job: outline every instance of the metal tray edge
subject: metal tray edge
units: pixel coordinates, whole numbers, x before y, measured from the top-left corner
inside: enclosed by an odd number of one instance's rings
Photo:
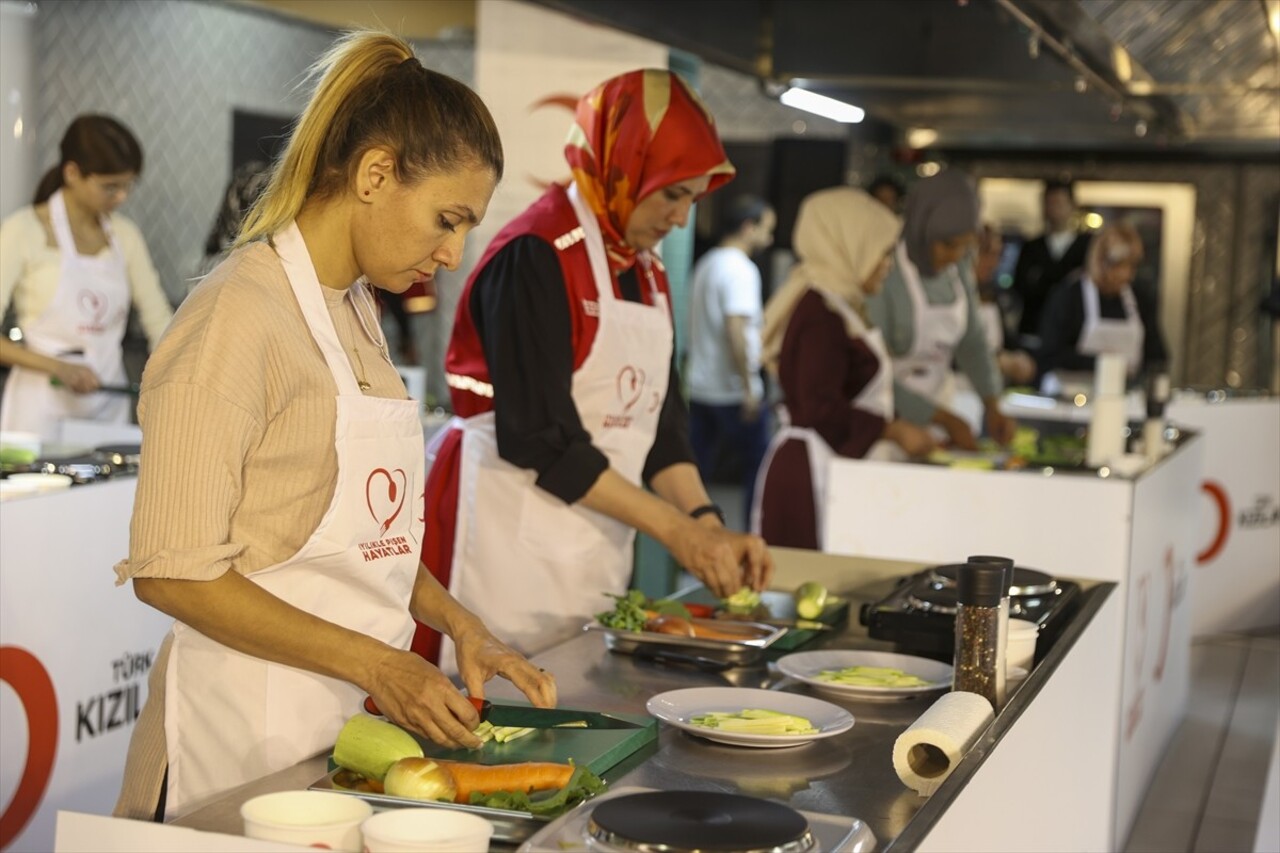
[[[376,809],[425,808],[467,812],[484,818],[494,825],[493,840],[515,844],[521,843],[554,819],[523,812],[516,812],[479,806],[443,802],[423,801],[372,793],[360,792],[339,786],[334,783],[334,775],[340,771],[335,769],[308,786],[310,790],[332,791],[359,798],[367,802]]]

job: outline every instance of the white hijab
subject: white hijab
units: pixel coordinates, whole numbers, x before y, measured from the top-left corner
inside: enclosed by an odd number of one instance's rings
[[[817,288],[842,299],[859,312],[864,300],[862,285],[896,242],[902,229],[902,221],[881,203],[860,189],[844,186],[815,192],[802,200],[793,234],[793,246],[798,258],[785,283],[771,297],[765,309],[762,337],[763,361],[771,370],[775,370],[788,323],[797,303],[809,288]]]

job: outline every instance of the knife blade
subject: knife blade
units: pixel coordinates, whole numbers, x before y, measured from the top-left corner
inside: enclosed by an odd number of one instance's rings
[[[539,729],[563,728],[567,730],[580,729],[630,729],[641,728],[639,724],[598,712],[592,712],[570,709],[547,709],[528,706],[499,704],[484,700],[471,700],[477,706],[482,720],[497,726],[520,727]]]
[[[601,713],[566,709],[546,709],[529,706],[497,704],[485,699],[467,697],[480,715],[481,721],[496,726],[518,727],[540,729],[562,728],[567,730],[580,729],[628,729],[643,728],[641,724]],[[363,704],[366,711],[374,716],[383,716],[371,697],[366,696]]]

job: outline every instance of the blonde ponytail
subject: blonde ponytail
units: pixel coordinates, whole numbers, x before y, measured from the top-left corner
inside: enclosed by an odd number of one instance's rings
[[[410,184],[431,173],[457,167],[468,161],[489,167],[500,179],[504,165],[501,144],[492,116],[476,94],[457,80],[423,68],[405,40],[385,32],[359,31],[343,35],[310,69],[303,85],[317,80],[314,91],[273,169],[267,188],[245,218],[235,243],[237,247],[279,231],[298,215],[308,198],[335,195],[348,185],[351,170],[370,147],[383,146],[394,152],[399,180]]]

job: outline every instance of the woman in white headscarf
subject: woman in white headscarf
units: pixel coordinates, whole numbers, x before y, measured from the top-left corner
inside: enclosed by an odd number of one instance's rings
[[[831,456],[889,458],[928,454],[934,444],[926,430],[894,417],[892,367],[879,331],[871,328],[863,313],[865,297],[878,291],[889,268],[892,249],[902,228],[899,218],[868,194],[850,186],[817,191],[801,203],[792,243],[800,261],[766,307],[762,339],[763,361],[777,376],[785,397],[788,424],[776,434],[758,475],[752,526],[772,546],[818,549],[822,545],[821,506],[827,466]]]

